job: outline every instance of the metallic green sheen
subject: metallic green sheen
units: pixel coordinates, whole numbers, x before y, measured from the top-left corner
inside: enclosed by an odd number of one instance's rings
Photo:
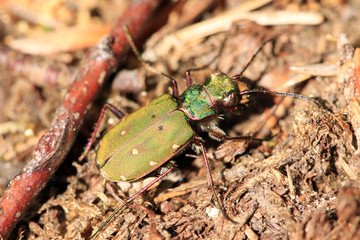
[[[210,103],[211,103],[209,96],[201,85],[192,85],[186,89],[181,96],[182,103],[181,110],[185,112],[188,118],[192,120],[199,120],[213,115],[217,113],[216,112],[215,110]]]
[[[186,119],[184,112],[178,110],[178,102],[173,99],[171,95],[165,94],[153,100],[147,105],[133,113],[126,116],[107,132],[100,142],[100,146],[97,152],[96,162],[103,176],[112,181],[128,181],[135,180],[155,170],[182,150],[189,144],[194,135],[193,131]]]
[[[221,102],[224,96],[230,93],[237,91],[238,88],[235,81],[225,74],[219,71],[217,71],[209,76],[209,78],[206,83],[205,82],[204,88],[209,95],[211,99],[212,103],[217,101]]]
[[[219,115],[218,111],[221,111],[222,101],[224,98],[224,96],[229,96],[230,93],[238,92],[238,87],[233,79],[232,79],[225,74],[219,71],[212,73],[207,81],[204,85],[192,85],[185,90],[181,96],[181,101],[182,103],[180,109],[185,112],[186,116],[190,119],[194,121],[203,119],[209,117]]]

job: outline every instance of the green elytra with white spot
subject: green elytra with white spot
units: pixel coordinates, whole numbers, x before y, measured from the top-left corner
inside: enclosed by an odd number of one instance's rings
[[[192,126],[198,126],[203,131],[208,132],[209,137],[219,141],[243,138],[241,137],[228,138],[225,132],[218,127],[216,123],[220,120],[219,115],[224,111],[231,112],[240,108],[249,101],[248,94],[255,93],[273,94],[303,98],[313,102],[318,105],[316,101],[298,94],[274,92],[265,90],[249,90],[245,84],[237,80],[240,75],[230,77],[218,71],[211,75],[204,85],[191,84],[188,80],[188,88],[179,96],[175,81],[173,89],[174,95],[165,94],[153,100],[147,105],[133,113],[124,117],[121,111],[109,104],[105,105],[85,152],[83,156],[85,156],[90,147],[104,112],[107,107],[116,115],[122,119],[103,136],[96,157],[96,162],[103,176],[112,181],[130,181],[138,179],[156,170],[192,143],[197,145],[201,151],[208,171],[208,178],[210,186],[214,186],[205,149]],[[97,234],[124,206],[174,169],[172,166],[114,210],[110,216],[89,239],[93,239]],[[225,218],[231,222],[236,223],[226,215],[213,188],[212,188],[217,203]]]
[[[153,100],[147,105],[133,113],[125,117],[107,132],[102,139],[100,145],[96,158],[97,163],[104,177],[113,181],[128,181],[135,180],[155,170],[179,152],[189,141],[194,136],[194,132],[186,120],[184,113],[178,109],[178,104],[168,93]]]
[[[313,100],[301,95],[260,90],[249,90],[245,84],[237,80],[237,75],[231,78],[222,72],[218,71],[210,75],[205,85],[194,84],[188,87],[178,99],[168,94],[164,94],[133,113],[124,117],[103,136],[96,157],[96,162],[103,176],[112,181],[130,181],[138,179],[157,169],[192,143],[199,143],[196,132],[191,126],[199,126],[202,131],[208,132],[209,137],[219,141],[230,138],[226,137],[226,133],[217,126],[220,114],[225,111],[230,112],[237,110],[249,101],[248,94],[257,92],[304,98],[318,104]]]
[[[204,85],[191,84],[190,69],[186,74],[187,88],[180,97],[176,81],[165,74],[161,73],[173,82],[173,96],[166,94],[155,99],[139,110],[127,116],[110,104],[106,104],[103,108],[92,136],[80,160],[84,158],[88,152],[95,138],[97,130],[106,109],[110,109],[114,114],[122,120],[108,131],[102,139],[96,157],[96,162],[103,176],[112,181],[130,181],[138,179],[156,170],[192,143],[194,143],[195,150],[201,150],[208,173],[209,186],[214,186],[208,160],[204,146],[193,127],[209,133],[209,137],[219,141],[234,139],[250,139],[246,137],[227,137],[225,132],[217,126],[218,121],[223,119],[219,117],[222,112],[230,112],[238,110],[245,104],[249,102],[249,93],[260,93],[295,97],[309,100],[318,105],[316,101],[302,95],[261,90],[249,90],[245,83],[240,82],[239,79],[244,71],[260,50],[262,46],[256,53],[240,74],[230,77],[219,71],[212,74]],[[129,203],[174,169],[173,165],[164,172],[116,208],[110,216],[89,239],[93,239],[101,229]],[[145,66],[150,70],[152,69],[143,62],[138,52],[126,26],[124,28],[130,44],[136,55]],[[214,188],[212,188],[216,202],[225,218],[233,223],[237,223],[228,217],[222,207]]]
[[[238,105],[246,102],[248,96],[240,96],[238,84],[228,76],[220,72],[216,72],[210,76],[207,82],[203,85],[198,85],[194,84],[187,88],[178,100],[167,93],[155,99],[145,106],[123,118],[105,134],[100,143],[96,158],[96,162],[103,176],[112,181],[130,181],[138,179],[157,169],[189,145],[193,141],[196,134],[189,123],[203,125],[210,137],[220,140],[217,136],[225,134],[216,125],[217,117],[220,113],[226,107],[236,108]],[[224,105],[223,101],[225,97],[236,95],[236,102],[232,102]]]

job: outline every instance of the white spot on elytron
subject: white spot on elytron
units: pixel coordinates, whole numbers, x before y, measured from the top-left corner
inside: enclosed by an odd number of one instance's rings
[[[120,134],[122,135],[120,136],[124,136],[126,133],[126,132],[124,129],[123,132],[122,130]]]
[[[134,148],[131,153],[134,155],[138,155],[138,153],[139,153],[137,149]]]
[[[174,150],[179,148],[179,145],[175,144],[173,144],[172,146],[172,150],[173,148]]]
[[[126,181],[127,180],[125,176],[121,175],[122,176],[119,176],[122,181]]]
[[[149,164],[151,166],[153,166],[157,164],[158,163],[154,161],[150,161]]]

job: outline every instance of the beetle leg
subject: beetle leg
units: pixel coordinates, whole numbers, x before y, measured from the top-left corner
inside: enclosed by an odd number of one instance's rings
[[[225,133],[222,129],[218,128],[210,129],[208,133],[209,137],[213,139],[218,141],[222,141],[226,138],[226,134]]]
[[[254,61],[256,57],[262,50],[267,43],[272,42],[275,40],[272,38],[270,39],[269,39],[263,42],[262,44],[258,49],[252,56],[250,60],[248,61],[246,65],[241,72],[241,73],[237,74],[231,78],[234,80],[237,80],[242,77],[243,73],[246,71],[250,64]]]
[[[197,68],[189,69],[187,70],[185,74],[186,78],[187,87],[190,87],[192,84],[192,80],[190,72],[193,71],[199,71],[204,69],[208,67],[209,65],[210,64],[211,64],[213,60],[211,62],[203,66]]]
[[[256,141],[267,141],[272,139],[276,135],[268,137],[269,138],[255,138],[251,136],[242,136],[230,137],[226,136],[226,134],[222,129],[217,126],[217,121],[213,120],[206,124],[200,125],[203,131],[208,131],[208,133],[209,137],[220,142],[230,140],[237,140]]]
[[[177,82],[175,79],[168,75],[162,72],[155,70],[153,70],[158,72],[155,72],[164,76],[169,79],[172,83],[173,91],[173,97],[177,100],[179,101],[180,100],[179,96],[179,91],[178,87]]]
[[[186,71],[185,76],[186,74],[186,79],[187,87],[190,87],[192,85],[192,81],[190,72],[193,71],[199,71],[207,68],[214,62],[219,58],[223,50],[225,45],[226,39],[222,42],[221,46],[217,55],[207,63],[204,65],[200,67],[189,69]],[[217,65],[216,63],[216,67],[217,69]]]
[[[231,137],[224,136],[222,140],[224,141],[229,140],[238,140],[255,141],[269,141],[278,135],[278,132],[277,134],[268,136],[269,137],[263,138],[256,138],[249,135],[245,136],[241,136]]]
[[[177,83],[175,79],[174,79],[169,76],[168,76],[172,83],[173,87],[173,97],[177,100],[181,99],[179,98],[180,94],[179,96],[179,91]]]
[[[207,158],[205,149],[204,145],[200,142],[197,143],[200,145],[201,150],[204,160],[205,164],[208,174],[208,181],[209,181],[208,183],[211,188],[213,188],[214,187],[212,175],[211,170],[209,164],[208,158]]]
[[[171,167],[163,173],[157,177],[147,185],[138,192],[133,195],[133,196],[126,200],[127,205],[129,203],[135,198],[140,195],[148,189],[157,182],[163,178],[172,171],[175,167],[173,166]]]
[[[190,73],[191,69],[187,70],[185,74],[186,78],[187,87],[190,87],[192,85],[192,81]]]
[[[170,167],[168,170],[160,175],[152,181],[138,192],[134,194],[134,195],[126,200],[125,203],[123,203],[117,207],[116,208],[112,214],[106,219],[89,239],[89,240],[94,238],[120,211],[135,198],[140,195],[148,189],[157,182],[163,178],[174,169],[174,167]]]
[[[213,139],[218,141],[222,141],[225,138],[226,134],[222,129],[217,126],[217,122],[218,121],[214,120],[210,122],[209,121],[209,126],[208,133],[209,137]]]
[[[238,222],[235,221],[230,218],[225,212],[222,205],[219,200],[216,192],[215,189],[212,176],[211,170],[209,164],[208,158],[207,158],[205,149],[204,145],[200,142],[197,143],[200,145],[200,146],[204,160],[206,168],[207,168],[208,176],[209,186],[212,190],[216,201],[220,210],[225,218],[233,223],[237,224]]]
[[[263,139],[254,139],[250,136],[240,136],[232,137],[224,136],[223,141],[230,140],[245,140],[249,141],[254,140],[265,140]]]
[[[215,119],[206,120],[199,123],[199,125],[202,131],[207,132],[208,132],[209,137],[217,141],[222,141],[226,135],[226,134],[222,129],[218,127],[218,119],[215,118]]]
[[[99,117],[96,125],[93,131],[90,139],[83,153],[79,158],[79,161],[82,161],[88,153],[91,148],[93,142],[94,142],[98,128],[99,128],[101,121],[103,118],[105,111],[108,109],[117,117],[120,119],[126,115],[120,110],[114,106],[108,103],[106,103],[103,107],[101,111],[100,117]]]

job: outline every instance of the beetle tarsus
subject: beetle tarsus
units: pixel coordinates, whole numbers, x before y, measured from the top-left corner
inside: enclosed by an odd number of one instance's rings
[[[102,120],[106,110],[108,109],[116,116],[120,119],[126,115],[120,110],[114,106],[108,103],[104,105],[102,109],[96,125],[93,131],[90,139],[83,153],[79,158],[79,161],[82,161],[86,156],[91,148],[92,145],[95,139],[97,131],[100,125],[101,121]]]
[[[226,213],[218,198],[213,181],[211,170],[210,168],[208,159],[206,155],[206,151],[204,145],[200,142],[197,143],[200,145],[203,157],[206,167],[207,171],[209,188],[211,188],[215,197],[215,200],[221,212],[225,218],[235,224],[237,224],[237,222],[231,219]]]
[[[128,198],[127,200],[114,210],[114,211],[100,226],[96,231],[94,234],[93,233],[89,239],[89,240],[94,239],[99,232],[118,214],[121,210],[138,196],[140,195],[152,186],[157,182],[163,178],[168,174],[174,169],[174,167],[170,167],[169,169],[160,175],[143,188],[132,196],[133,197]]]

